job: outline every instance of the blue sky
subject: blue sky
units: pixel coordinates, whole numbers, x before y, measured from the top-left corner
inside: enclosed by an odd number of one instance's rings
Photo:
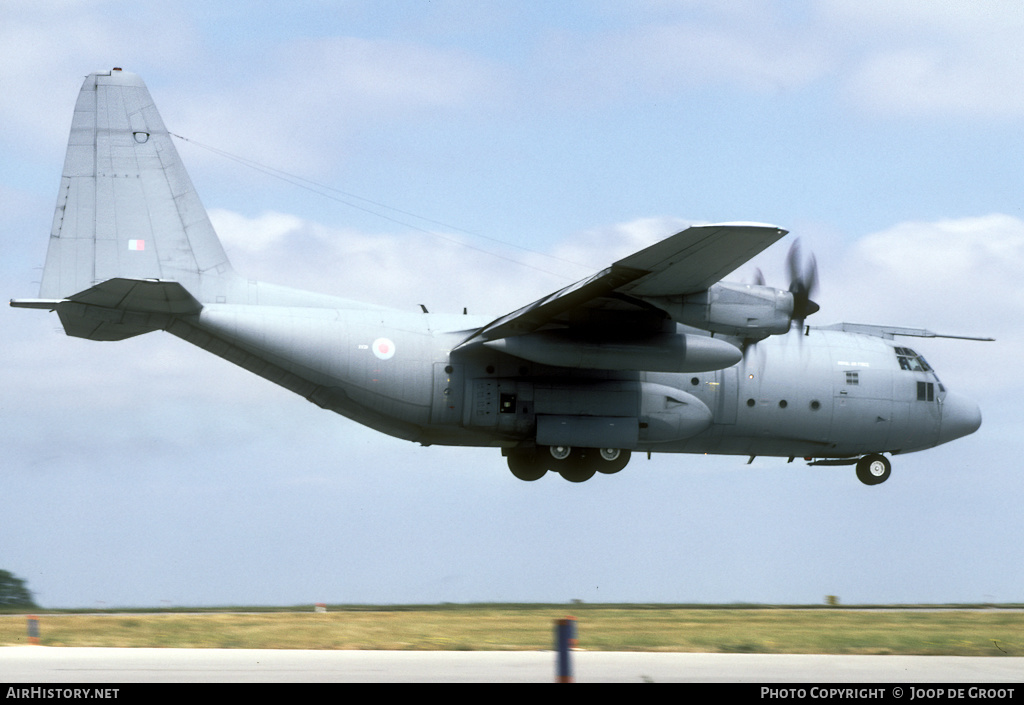
[[[515,481],[496,450],[423,448],[374,434],[162,333],[110,345],[65,338],[54,315],[2,308],[0,566],[25,578],[43,606],[90,606],[504,601],[819,602],[832,593],[846,602],[1021,601],[1020,421],[1024,248],[1022,151],[1024,14],[1017,3],[643,0],[568,3],[394,2],[14,2],[0,8],[1,280],[9,298],[36,296],[73,106],[84,74],[117,66],[142,74],[170,130],[193,141],[177,145],[237,270],[257,278],[408,309],[506,313],[693,222],[749,220],[779,224],[794,234],[736,273],[739,280],[761,267],[770,282],[785,288],[784,256],[794,236],[817,255],[822,282],[816,324],[851,320],[997,337],[997,344],[912,340],[948,386],[979,401],[986,421],[978,433],[937,450],[895,458],[893,478],[881,487],[863,488],[848,469],[809,468],[769,458],[658,456],[579,486],[550,477],[534,484]],[[256,171],[198,145],[207,145],[357,196],[324,196]]]

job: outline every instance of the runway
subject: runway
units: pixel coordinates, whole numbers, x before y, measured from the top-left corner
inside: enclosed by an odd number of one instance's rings
[[[555,678],[555,654],[551,652],[326,651],[296,650],[110,648],[75,648],[21,646],[0,648],[0,683],[189,683],[426,682],[553,682]],[[575,682],[774,683],[1017,683],[1024,681],[1024,657],[989,658],[930,656],[870,656],[589,652],[572,653]]]

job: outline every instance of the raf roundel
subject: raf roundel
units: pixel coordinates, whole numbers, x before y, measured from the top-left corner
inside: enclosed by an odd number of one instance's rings
[[[377,358],[383,360],[389,360],[395,355],[395,345],[390,339],[384,338],[379,338],[372,343],[372,351]]]

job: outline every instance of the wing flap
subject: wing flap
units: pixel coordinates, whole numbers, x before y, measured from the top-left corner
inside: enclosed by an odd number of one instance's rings
[[[618,288],[642,276],[646,272],[613,266],[585,280],[578,282],[518,310],[495,320],[475,333],[467,342],[474,341],[488,341],[506,337],[520,335],[534,331],[558,317],[591,301],[611,294]]]

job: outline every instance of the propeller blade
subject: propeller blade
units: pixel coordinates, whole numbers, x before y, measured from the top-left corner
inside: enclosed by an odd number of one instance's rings
[[[792,244],[788,251],[786,258],[786,263],[791,285],[799,279],[800,273],[799,268],[801,251],[801,245],[799,237]]]
[[[802,265],[802,259],[800,249],[800,242],[798,238],[792,245],[787,255],[787,266],[790,277],[790,285],[789,290],[794,299],[793,313],[792,318],[802,329],[804,319],[821,309],[811,298],[818,285],[818,276],[816,259],[812,253],[807,262],[806,266]]]

